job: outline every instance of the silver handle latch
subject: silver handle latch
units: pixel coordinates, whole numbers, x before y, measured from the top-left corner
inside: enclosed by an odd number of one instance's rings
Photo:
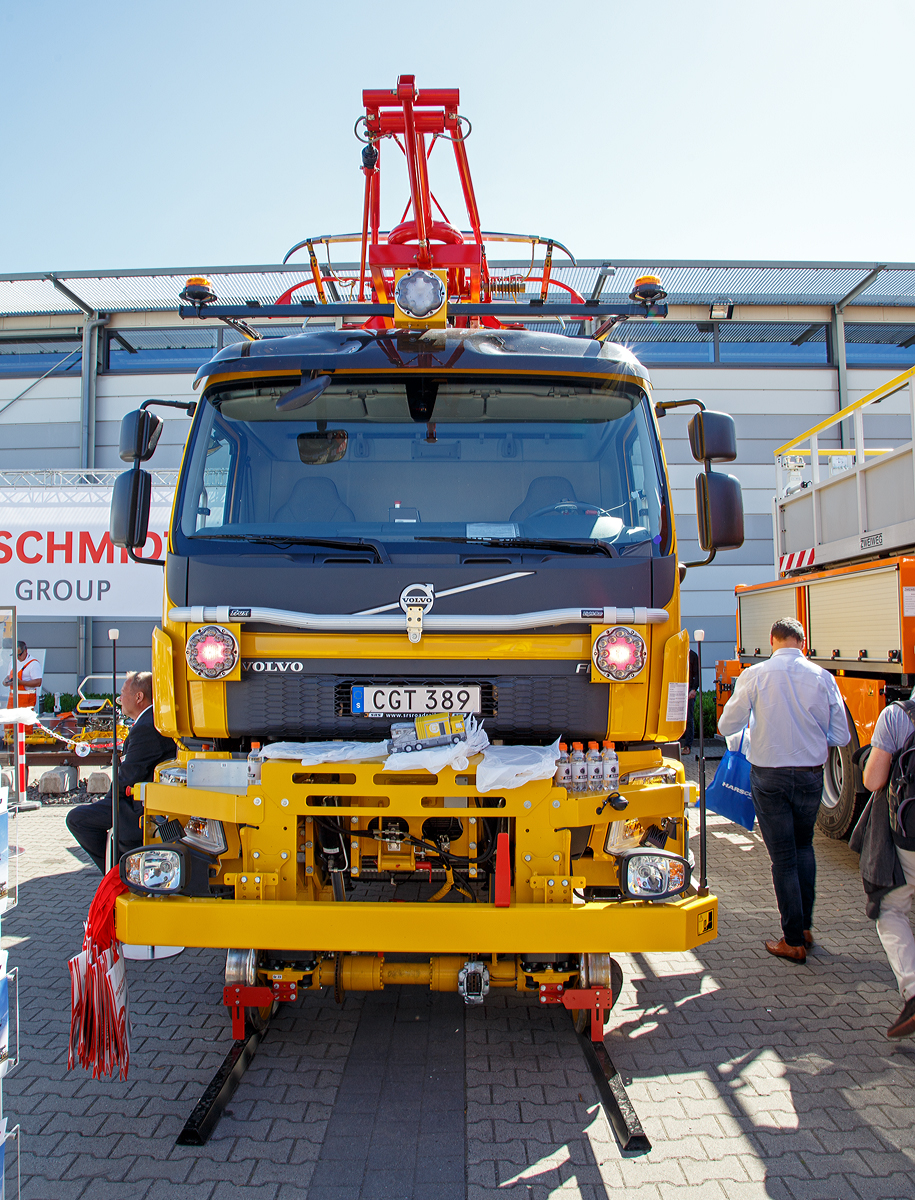
[[[406,607],[406,625],[409,641],[415,644],[421,641],[423,629],[423,617],[426,606],[419,604],[408,604]]]

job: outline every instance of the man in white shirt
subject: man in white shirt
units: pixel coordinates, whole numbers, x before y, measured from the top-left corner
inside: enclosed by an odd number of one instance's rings
[[[795,618],[783,618],[774,623],[770,632],[771,658],[744,671],[736,680],[734,690],[718,721],[719,732],[726,737],[750,724],[751,791],[760,829],[772,863],[772,876],[782,924],[782,939],[765,941],[766,949],[773,955],[803,964],[813,943],[812,926],[816,869],[812,838],[822,795],[823,769],[829,746],[846,745],[850,738],[844,702],[832,675],[806,659],[803,653],[806,632]]]
[[[34,707],[37,699],[37,694],[42,682],[42,671],[38,660],[33,656],[29,655],[27,646],[24,641],[17,641],[17,663],[15,669],[18,674],[18,707],[23,708]],[[13,674],[12,668],[4,681],[4,685],[10,687],[7,707],[13,707],[13,694],[12,690]]]

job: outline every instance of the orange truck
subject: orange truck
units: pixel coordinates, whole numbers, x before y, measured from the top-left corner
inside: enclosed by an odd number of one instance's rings
[[[821,832],[836,839],[848,836],[867,797],[854,756],[859,747],[868,746],[880,711],[894,700],[908,698],[915,684],[915,457],[912,434],[915,429],[915,366],[776,450],[777,484],[774,511],[776,581],[737,587],[735,659],[716,663],[716,701],[719,715],[741,670],[770,656],[769,629],[778,617],[795,616],[807,630],[807,656],[833,674],[844,699],[852,735],[848,746],[830,748],[817,824]],[[903,390],[908,394],[909,438],[895,446],[866,446],[864,420],[872,406]]]

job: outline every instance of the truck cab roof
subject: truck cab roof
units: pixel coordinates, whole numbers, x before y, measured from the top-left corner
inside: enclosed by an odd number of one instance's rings
[[[626,347],[615,342],[518,329],[436,329],[425,331],[305,328],[301,334],[234,343],[222,349],[196,373],[195,387],[214,376],[329,370],[361,371],[365,370],[418,369],[426,371],[489,373],[495,372],[630,377],[634,383],[650,387],[648,372]]]

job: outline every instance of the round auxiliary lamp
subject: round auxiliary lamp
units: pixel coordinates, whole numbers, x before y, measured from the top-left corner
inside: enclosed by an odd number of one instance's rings
[[[186,659],[190,668],[198,677],[208,680],[218,680],[232,673],[237,664],[239,656],[239,646],[237,638],[230,630],[218,625],[206,625],[196,630],[188,639],[186,647]]]
[[[398,280],[394,290],[395,301],[398,307],[409,316],[418,319],[430,317],[440,310],[446,299],[445,287],[438,276],[430,272],[422,270],[415,270],[407,273]]]
[[[605,678],[613,682],[619,682],[631,680],[641,673],[647,660],[647,649],[644,639],[636,630],[623,626],[618,626],[601,633],[595,641],[592,650],[592,661],[597,671]]]

